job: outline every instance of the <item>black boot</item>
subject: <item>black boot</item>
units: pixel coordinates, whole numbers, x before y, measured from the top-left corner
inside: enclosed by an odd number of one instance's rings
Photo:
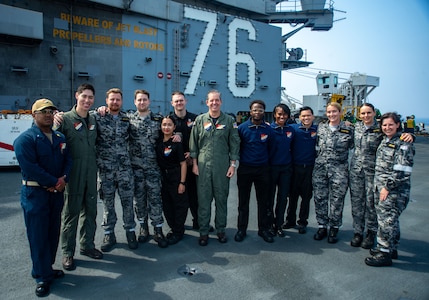
[[[138,243],[136,239],[135,231],[128,231],[127,229],[126,233],[126,237],[128,245],[130,249],[134,250],[138,248]]]
[[[355,233],[353,238],[350,243],[352,247],[360,247],[362,243],[363,238],[362,234],[356,233]]]
[[[138,236],[138,242],[142,243],[146,242],[149,238],[149,233],[148,224],[146,223],[142,223],[140,227],[140,230]]]
[[[362,248],[367,249],[371,249],[374,245],[375,243],[376,233],[377,232],[368,230],[367,234],[361,245]]]
[[[329,231],[328,242],[329,243],[337,243],[338,239],[337,236],[339,229],[340,228],[332,227],[331,227]]]
[[[374,266],[378,267],[383,266],[390,266],[392,265],[392,261],[391,254],[387,252],[378,251],[376,254],[370,257],[368,257],[365,259],[365,263],[370,266]]]
[[[101,249],[103,252],[107,252],[111,251],[116,243],[116,238],[114,233],[113,232],[111,233],[105,234],[101,247]]]
[[[162,248],[166,248],[168,245],[168,243],[162,231],[162,227],[155,227],[154,230],[154,234],[153,239],[157,242],[159,247]]]
[[[398,259],[398,251],[395,249],[393,249],[391,253],[391,258],[394,259]],[[370,249],[369,251],[370,255],[374,256],[375,255],[380,252],[380,250],[376,248],[374,249]]]
[[[317,232],[315,233],[314,238],[316,240],[320,240],[324,239],[327,235],[327,228],[323,227],[324,228],[319,228]]]

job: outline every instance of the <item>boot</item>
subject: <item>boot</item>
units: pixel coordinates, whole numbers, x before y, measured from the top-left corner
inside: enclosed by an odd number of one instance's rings
[[[269,236],[275,237],[277,235],[276,230],[276,226],[274,225],[272,226],[271,226],[269,230],[268,229],[268,233],[271,235]]]
[[[157,242],[159,247],[162,248],[166,248],[168,245],[168,243],[162,231],[162,227],[155,227],[154,230],[154,234],[153,239]]]
[[[111,251],[113,247],[116,243],[116,238],[114,233],[113,232],[111,233],[105,234],[101,247],[101,249],[103,252],[107,252]]]
[[[127,229],[126,234],[126,236],[129,248],[133,250],[138,248],[138,243],[136,239],[135,231],[128,231]]]
[[[140,230],[138,236],[138,241],[139,243],[143,243],[147,241],[149,238],[149,233],[148,224],[146,223],[141,223]]]
[[[355,233],[353,238],[350,243],[352,247],[360,247],[362,243],[363,238],[362,234],[356,233]]]
[[[335,227],[331,227],[329,231],[328,242],[329,243],[337,243],[338,239],[337,236],[339,229]]]
[[[365,263],[370,266],[374,266],[378,267],[383,266],[390,266],[392,265],[392,261],[391,254],[387,252],[378,251],[375,255],[374,255],[365,259]]]
[[[395,249],[393,249],[391,253],[391,258],[394,259],[398,259],[398,251]],[[376,248],[374,249],[370,249],[369,251],[370,255],[374,256],[375,255],[380,252],[380,250]]]
[[[367,234],[361,245],[362,248],[366,249],[370,249],[374,246],[376,235],[376,233],[377,232],[368,230]]]
[[[320,240],[324,239],[327,235],[327,228],[323,227],[324,228],[319,228],[317,232],[315,233],[314,238],[316,240]]]

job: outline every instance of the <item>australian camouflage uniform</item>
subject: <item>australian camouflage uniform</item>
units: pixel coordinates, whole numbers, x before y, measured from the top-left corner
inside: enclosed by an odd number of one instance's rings
[[[375,204],[378,220],[378,231],[377,238],[378,248],[382,250],[391,252],[397,250],[400,238],[399,217],[408,204],[410,196],[410,180],[413,164],[413,159],[415,152],[414,145],[401,140],[398,134],[388,141],[384,139],[378,147],[375,169],[375,179],[374,184],[375,200]],[[380,192],[384,186],[389,192],[386,200],[380,202]]]
[[[123,211],[124,230],[134,230],[135,226],[133,206],[133,200],[134,182],[129,153],[129,145],[130,119],[124,112],[120,112],[118,116],[107,114],[103,117],[96,113],[97,129],[97,162],[101,184],[100,187],[100,196],[104,205],[104,212],[102,225],[106,234],[113,233],[117,218],[114,206],[116,188],[120,197]]]
[[[379,145],[382,139],[382,132],[377,122],[368,128],[362,122],[358,122],[355,127],[354,138],[354,149],[350,167],[349,179],[351,199],[353,222],[353,226],[355,234],[363,234],[366,225],[369,234],[374,234],[377,230],[377,216],[374,204],[374,180],[376,153]]]
[[[134,202],[136,215],[140,223],[147,225],[149,216],[154,227],[163,223],[162,211],[163,213],[161,194],[161,174],[157,163],[156,146],[157,141],[160,137],[160,128],[162,116],[151,112],[147,117],[141,117],[138,112],[129,114],[131,125],[131,134],[130,151],[131,163],[134,174],[135,183]]]
[[[328,123],[323,123],[319,124],[317,134],[318,138],[316,146],[317,154],[313,175],[314,201],[315,201],[316,217],[319,226],[324,228],[328,226],[337,228],[342,225],[342,216],[344,204],[344,200],[348,187],[348,155],[349,151],[353,146],[354,138],[353,140],[354,132],[353,127],[347,126],[342,121],[333,132]]]

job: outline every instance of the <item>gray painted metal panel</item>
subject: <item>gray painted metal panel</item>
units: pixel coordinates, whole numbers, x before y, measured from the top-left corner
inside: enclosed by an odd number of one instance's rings
[[[211,2],[216,2],[242,9],[258,13],[261,13],[265,12],[266,6],[266,2],[270,2],[271,1],[261,0],[251,0],[253,1],[245,0],[216,0],[218,1],[213,1]]]
[[[39,12],[0,4],[0,34],[2,34],[27,38],[39,40],[43,40],[44,37],[43,32],[43,14]]]
[[[129,7],[124,6],[127,1],[119,0],[90,0],[90,1],[114,7],[120,8],[158,18],[177,22],[181,21],[181,17],[183,14],[183,5],[179,3],[173,1],[167,0],[156,0],[134,1],[130,1]]]

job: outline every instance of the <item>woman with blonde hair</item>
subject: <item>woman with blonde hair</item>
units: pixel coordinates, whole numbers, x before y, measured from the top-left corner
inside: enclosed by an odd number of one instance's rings
[[[354,140],[354,131],[353,127],[346,125],[341,119],[341,105],[335,102],[330,102],[326,108],[327,122],[319,124],[317,134],[318,137],[316,145],[317,154],[313,174],[313,181],[314,197],[316,216],[319,228],[314,237],[315,240],[321,240],[328,236],[328,243],[336,243],[338,240],[337,236],[339,228],[342,224],[342,217],[344,204],[344,200],[348,187],[349,172],[348,165],[349,150],[353,148]]]

